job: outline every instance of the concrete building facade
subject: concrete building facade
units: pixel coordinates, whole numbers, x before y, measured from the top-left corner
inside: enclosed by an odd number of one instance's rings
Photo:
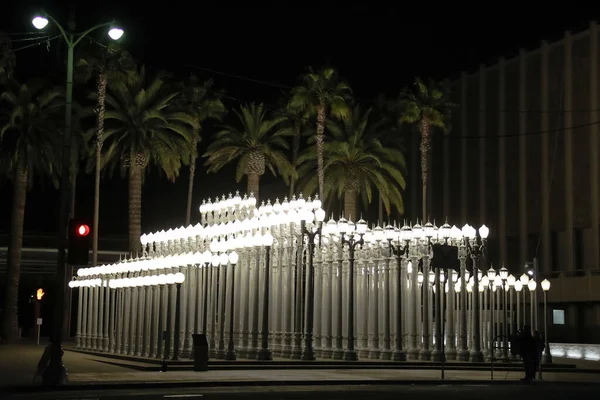
[[[504,265],[514,273],[522,273],[524,264],[537,257],[541,274],[551,279],[564,289],[551,291],[549,300],[557,310],[565,312],[565,325],[553,327],[556,341],[600,342],[600,262],[599,133],[600,117],[599,90],[599,27],[592,22],[588,30],[574,34],[566,32],[564,38],[554,43],[542,42],[538,49],[529,51],[521,50],[515,58],[502,58],[493,66],[482,65],[473,73],[465,73],[452,83],[453,100],[460,105],[454,113],[452,131],[447,137],[437,135],[433,147],[433,161],[429,192],[431,214],[439,220],[446,216],[451,221],[472,221],[476,224],[486,223],[490,228],[490,249],[488,261],[498,266]],[[420,178],[417,174],[412,180],[410,203],[413,216],[419,215]],[[419,173],[417,146],[412,144],[412,175]]]

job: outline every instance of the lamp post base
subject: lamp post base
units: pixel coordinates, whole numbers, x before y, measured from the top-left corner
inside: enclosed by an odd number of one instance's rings
[[[332,353],[332,359],[337,360],[343,360],[344,358],[344,351],[341,349],[334,349]]]
[[[419,353],[419,360],[424,361],[430,361],[432,353],[431,352],[429,349],[421,349]]]
[[[484,360],[483,353],[480,351],[471,351],[470,354],[470,361],[473,362],[483,362]]]
[[[381,351],[379,359],[382,360],[391,360],[392,358],[392,351],[389,349],[385,349]]]
[[[447,349],[445,353],[446,360],[449,361],[453,361],[457,359],[457,353],[456,349]]]
[[[345,350],[343,354],[343,359],[346,361],[357,361],[358,359],[358,355],[355,350]]]
[[[226,352],[225,359],[225,360],[232,361],[237,359],[237,355],[235,350],[229,350]]]
[[[431,360],[435,362],[441,362],[443,359],[443,351],[439,349],[434,349],[431,354]]]
[[[419,349],[415,347],[416,348],[413,348],[409,349],[408,354],[407,353],[408,360],[418,360],[419,358]]]
[[[457,353],[457,359],[460,361],[469,361],[469,358],[470,354],[468,350],[459,350]]]
[[[306,347],[305,348],[301,356],[301,360],[309,361],[313,361],[316,360],[315,352],[314,352],[312,348]]]
[[[268,349],[263,349],[261,348],[258,352],[257,359],[260,360],[268,360],[268,361],[272,360],[272,354],[270,350]]]
[[[391,359],[394,361],[406,361],[407,359],[407,353],[402,350],[394,350],[391,354]]]

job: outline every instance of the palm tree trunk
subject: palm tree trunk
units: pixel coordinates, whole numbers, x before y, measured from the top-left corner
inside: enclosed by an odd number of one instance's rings
[[[381,193],[381,191],[379,191],[378,206],[378,212],[379,224],[381,224],[381,226],[385,226],[386,225],[384,222],[383,216],[384,212],[383,211],[384,207],[383,200]]]
[[[423,218],[422,222],[424,223],[428,220],[427,209],[427,190],[429,171],[429,157],[431,148],[430,125],[425,117],[421,122],[421,141],[420,145],[421,161],[422,192],[422,212]]]
[[[7,277],[4,303],[3,328],[4,337],[7,342],[16,342],[19,338],[18,303],[19,285],[21,261],[22,249],[24,216],[27,191],[28,169],[24,166],[20,166],[15,172],[13,184],[13,192],[10,231],[10,238],[7,259]]]
[[[293,139],[292,154],[292,164],[296,169],[297,165],[297,161],[299,153],[301,138],[301,129],[302,125],[298,122],[295,126],[295,134]],[[290,181],[290,189],[289,196],[290,200],[295,193],[295,183],[296,179],[293,175]]]
[[[323,158],[324,146],[325,116],[325,105],[322,101],[317,110],[317,125],[316,140],[317,162],[317,168],[319,188],[319,195],[322,202],[326,201],[325,200],[324,195],[324,162]]]
[[[189,226],[191,221],[191,212],[192,206],[193,190],[195,173],[196,163],[196,157],[192,155],[190,163],[190,173],[188,185],[187,204],[185,223],[185,226]],[[197,142],[194,140],[194,148]]]
[[[257,201],[257,207],[260,203],[259,202],[259,187],[260,175],[255,173],[248,173],[247,176],[248,180],[247,185],[247,192],[248,194],[253,193]]]
[[[141,232],[141,216],[142,194],[142,181],[143,167],[132,163],[129,178],[129,244],[130,252],[133,254],[139,253],[141,249],[141,244],[140,240]]]
[[[357,221],[357,194],[356,190],[346,190],[344,194],[344,217],[349,220]]]
[[[102,68],[97,75],[97,95],[98,95],[96,111],[96,136],[95,169],[95,183],[94,206],[92,245],[92,266],[97,266],[98,256],[98,244],[99,214],[100,192],[101,153],[103,138],[104,124],[105,102],[107,79],[106,74]]]

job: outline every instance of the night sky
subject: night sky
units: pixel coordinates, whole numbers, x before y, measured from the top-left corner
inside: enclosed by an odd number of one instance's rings
[[[554,41],[563,36],[565,30],[579,31],[586,28],[589,20],[600,18],[600,11],[579,9],[571,15],[535,8],[518,15],[517,9],[497,9],[493,4],[473,3],[479,8],[410,10],[404,7],[388,8],[377,2],[355,3],[323,1],[321,8],[312,8],[311,2],[303,2],[304,7],[286,8],[280,5],[228,6],[223,2],[198,1],[194,2],[144,2],[88,1],[76,6],[77,32],[97,23],[117,18],[125,30],[123,45],[152,71],[167,70],[182,78],[194,73],[201,78],[214,78],[217,87],[226,89],[228,97],[226,104],[231,108],[250,101],[262,102],[274,107],[284,88],[295,84],[299,75],[309,66],[333,65],[352,86],[356,96],[366,103],[380,92],[393,97],[416,76],[455,79],[462,70],[474,71],[480,63],[492,64],[500,56],[512,57],[521,48],[536,48],[543,39]],[[188,170],[184,168],[176,183],[170,183],[153,171],[148,175],[143,195],[143,230],[148,231],[183,224],[185,214]],[[102,182],[100,235],[125,235],[127,228],[127,182],[117,177]],[[25,232],[53,233],[56,228],[57,193],[50,185],[37,183],[28,196],[25,223]],[[21,1],[0,7],[0,32],[25,32],[34,30],[30,22],[37,6],[42,7],[62,22],[67,20],[67,8],[58,1]],[[62,77],[60,41],[54,40],[48,52],[45,45],[17,51],[17,72],[21,77],[37,75]],[[236,185],[231,169],[216,175],[206,175],[200,164],[195,183],[193,221],[199,218],[197,207],[203,198],[245,188],[245,180]],[[93,177],[89,175],[80,177],[77,183],[77,214],[91,218],[93,202]],[[11,185],[3,181],[0,185],[0,232],[8,230]],[[263,198],[286,194],[287,189],[267,174],[261,181]],[[17,49],[29,43],[16,41],[12,47]],[[204,136],[204,146],[210,139],[211,127]],[[76,85],[74,92],[87,90]]]

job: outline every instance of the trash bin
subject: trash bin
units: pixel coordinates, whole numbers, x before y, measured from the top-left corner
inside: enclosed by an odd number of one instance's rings
[[[193,334],[193,349],[194,367],[194,371],[208,371],[208,343],[207,338],[205,334]]]

